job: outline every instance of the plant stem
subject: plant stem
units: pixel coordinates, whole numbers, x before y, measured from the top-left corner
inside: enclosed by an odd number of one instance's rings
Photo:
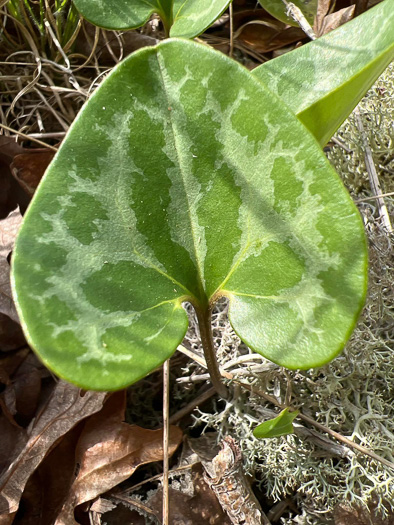
[[[214,388],[221,397],[226,398],[227,396],[227,390],[221,379],[221,374],[219,370],[217,361],[213,342],[211,321],[212,307],[208,306],[204,311],[199,307],[195,307],[200,332],[200,336],[208,371],[210,375],[211,381]]]
[[[169,38],[170,29],[173,23],[173,2],[166,0],[158,0],[157,5],[157,12],[160,17],[162,21],[165,33],[165,38]]]
[[[170,369],[169,360],[164,362],[163,369],[163,489],[162,512],[162,521],[163,525],[169,525],[169,484],[168,480],[169,468],[169,451],[168,453],[169,445],[169,391]]]
[[[165,38],[169,38],[169,34],[171,25],[169,24],[168,20],[163,17],[162,20],[164,30],[165,34]]]
[[[230,45],[229,54],[230,58],[233,58],[234,44],[234,40],[233,21],[233,6],[232,2],[230,2],[229,7],[229,15],[230,29],[229,27],[230,35]]]

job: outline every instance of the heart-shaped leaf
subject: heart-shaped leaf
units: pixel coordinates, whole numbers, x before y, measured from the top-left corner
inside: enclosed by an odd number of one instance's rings
[[[274,17],[283,22],[290,25],[294,26],[298,25],[291,17],[287,15],[287,8],[283,0],[259,0],[259,2],[264,9]],[[301,10],[302,13],[309,23],[312,26],[317,12],[317,8],[318,0],[293,0],[292,3]]]
[[[164,362],[183,339],[188,322],[181,302],[190,301],[202,316],[220,295],[230,298],[229,320],[241,339],[268,358],[290,368],[316,367],[332,359],[341,349],[352,330],[364,299],[366,280],[366,252],[362,221],[345,189],[312,136],[285,105],[242,66],[223,55],[192,41],[174,39],[137,52],[118,65],[93,95],[74,122],[39,187],[27,213],[16,244],[13,268],[14,289],[21,321],[30,342],[47,365],[59,375],[89,389],[117,389],[133,383]]]
[[[328,141],[377,78],[394,58],[394,12],[392,0],[385,0],[370,10],[326,35],[291,52],[283,55],[254,69],[253,74],[273,91],[279,95],[296,114],[322,145]]]
[[[84,17],[95,25],[109,29],[131,29],[139,27],[148,21],[152,13],[157,13],[161,18],[167,30],[174,37],[193,38],[206,30],[223,12],[231,1],[229,0],[136,0],[132,2],[128,0],[103,0],[99,2],[92,0],[74,0],[76,7]]]
[[[287,407],[286,409],[282,410],[278,416],[270,420],[265,421],[256,427],[253,431],[253,435],[257,438],[270,438],[277,437],[290,434],[294,432],[293,421],[297,416],[299,412],[298,410],[291,412],[290,413]]]

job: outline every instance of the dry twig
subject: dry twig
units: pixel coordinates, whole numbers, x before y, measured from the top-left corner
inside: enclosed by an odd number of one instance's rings
[[[169,482],[168,478],[169,470],[169,455],[168,451],[169,435],[169,398],[170,360],[165,360],[163,367],[163,499],[162,503],[163,525],[169,525]]]
[[[362,120],[359,109],[355,108],[355,114],[357,127],[360,133],[361,139],[363,145],[365,164],[368,174],[372,190],[377,201],[379,213],[381,219],[384,227],[390,233],[393,231],[388,212],[383,196],[383,195],[373,158],[372,152],[370,147],[368,141]]]
[[[363,454],[368,456],[389,468],[394,470],[394,463],[385,459],[359,444],[332,430],[311,418],[300,412],[297,417],[312,425],[340,441],[347,446],[355,449]],[[223,377],[230,380],[255,394],[256,394],[265,399],[274,405],[282,409],[286,408],[284,404],[278,402],[276,398],[265,393],[260,390],[256,389],[251,385],[238,381],[232,373],[227,372],[223,369],[219,369],[222,376]],[[178,346],[178,350],[190,357],[202,366],[202,367],[207,368],[206,364],[204,359],[191,351],[182,346]]]
[[[300,9],[293,3],[286,0],[282,0],[285,5],[287,9],[287,16],[290,16],[299,26],[304,32],[311,40],[315,40],[317,38],[312,28]]]
[[[34,137],[27,135],[22,132],[13,129],[1,123],[0,122],[0,127],[21,137],[27,140],[29,140],[54,151],[57,152],[57,148],[42,141]]]

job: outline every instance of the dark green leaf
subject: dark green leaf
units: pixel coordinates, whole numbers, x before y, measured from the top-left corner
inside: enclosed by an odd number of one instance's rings
[[[223,294],[230,299],[230,322],[243,341],[268,358],[292,369],[324,365],[340,351],[354,326],[365,296],[367,261],[363,225],[355,206],[312,136],[285,105],[239,64],[201,44],[173,39],[135,53],[118,65],[84,106],[50,166],[27,213],[15,249],[13,276],[18,312],[30,342],[48,366],[63,377],[88,389],[121,389],[147,374],[170,356],[184,337],[188,321],[181,302],[188,300],[202,311]]]
[[[128,0],[104,0],[100,2],[96,2],[93,0],[73,0],[74,3],[78,10],[89,22],[100,27],[113,30],[117,29],[121,30],[137,28],[141,26],[148,21],[151,15],[160,12],[161,17],[170,16],[170,12],[164,10],[170,2],[165,1],[161,7],[159,0],[145,1],[141,0],[133,1],[132,3]]]
[[[131,29],[139,27],[148,21],[152,13],[157,13],[162,19],[165,26],[172,36],[177,37],[193,38],[207,29],[223,12],[231,0],[135,0],[102,0],[98,2],[91,0],[74,0],[75,5],[84,17],[95,25],[109,29]]]

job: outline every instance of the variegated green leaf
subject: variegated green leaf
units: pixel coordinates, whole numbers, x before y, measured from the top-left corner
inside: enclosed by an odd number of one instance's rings
[[[282,410],[278,416],[270,420],[265,421],[256,427],[253,431],[253,435],[257,438],[269,438],[278,437],[290,434],[294,432],[293,423],[299,412],[298,410],[291,412],[290,413],[288,408]]]
[[[177,37],[193,38],[206,30],[223,12],[231,0],[135,0],[131,2],[127,0],[74,0],[75,5],[84,17],[95,25],[109,29],[131,29],[139,27],[148,21],[152,13],[157,13],[161,18],[167,30],[172,36]]]
[[[174,0],[173,13],[173,24],[170,31],[170,36],[175,37],[192,38],[202,33],[216,20],[217,20],[230,4],[230,0]]]
[[[366,280],[366,254],[362,222],[353,203],[312,136],[285,105],[239,64],[203,45],[185,40],[170,39],[155,47],[142,49],[118,65],[84,106],[50,166],[25,217],[14,254],[13,283],[18,310],[27,338],[46,364],[59,375],[88,389],[112,389],[124,387],[147,374],[170,356],[184,337],[188,321],[181,302],[190,301],[200,313],[222,295],[230,299],[229,319],[237,333],[252,348],[272,360],[290,368],[306,368],[326,363],[341,350],[355,323],[364,299]]]
[[[73,0],[74,3],[78,10],[88,21],[97,26],[113,30],[117,29],[121,30],[137,28],[147,22],[153,13],[159,14],[165,24],[169,27],[172,17],[172,8],[173,0],[137,0],[130,2],[130,0]]]
[[[273,16],[279,20],[290,25],[295,26],[299,25],[294,21],[294,19],[287,15],[287,8],[283,0],[259,0],[259,2],[264,9]],[[308,21],[312,25],[313,25],[317,10],[318,0],[292,0],[292,3],[298,7],[301,11],[304,16]]]
[[[322,145],[328,141],[377,78],[394,58],[394,5],[392,0],[385,0],[367,12],[326,35],[295,50],[266,63],[253,70],[254,75],[273,91],[279,95],[296,114]]]

